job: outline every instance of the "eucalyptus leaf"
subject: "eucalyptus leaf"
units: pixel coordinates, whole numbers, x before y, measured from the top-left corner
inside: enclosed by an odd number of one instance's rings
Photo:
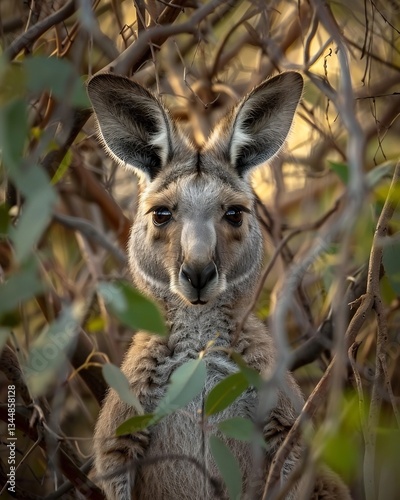
[[[9,171],[19,168],[23,154],[26,140],[28,136],[27,113],[26,103],[21,99],[15,99],[0,108],[0,149],[2,154],[2,158],[7,169]]]
[[[248,366],[241,355],[234,352],[230,355],[248,381],[249,385],[255,387],[256,389],[260,389],[263,381],[261,376],[257,370]]]
[[[104,298],[106,305],[117,318],[125,325],[133,329],[141,329],[155,334],[165,335],[167,331],[163,318],[158,308],[155,304],[126,282],[121,280],[110,283],[103,282],[99,283],[98,288],[99,292]]]
[[[8,278],[8,280],[0,284],[0,316],[7,312],[11,311],[16,308],[20,303],[25,301],[42,292],[44,287],[39,278],[36,264],[34,260],[29,260],[21,268]]]
[[[121,436],[130,434],[134,434],[134,433],[145,429],[149,426],[156,421],[154,414],[145,414],[143,415],[137,415],[128,419],[120,425],[118,427],[116,430],[116,435]]]
[[[176,410],[185,406],[203,391],[206,378],[206,365],[203,359],[199,358],[187,362],[175,370],[172,375],[165,395],[156,410],[155,414],[160,418]]]
[[[343,184],[347,185],[349,181],[350,172],[349,171],[349,166],[346,164],[332,161],[328,161],[329,167],[339,178],[343,183]]]
[[[42,196],[42,195],[48,191],[55,192],[50,183],[49,177],[42,167],[35,164],[30,164],[28,165],[21,165],[9,172],[10,176],[17,187],[26,199],[30,199]]]
[[[205,414],[209,416],[223,410],[236,400],[249,386],[249,382],[242,372],[237,372],[223,379],[211,390],[206,399],[205,404]]]
[[[56,200],[55,192],[48,185],[43,187],[40,193],[35,193],[35,195],[27,199],[24,205],[22,215],[19,220],[17,226],[10,232],[10,236],[14,244],[16,257],[18,261],[22,262],[31,254],[32,250],[36,245],[50,222],[52,213],[52,208]]]
[[[219,430],[228,437],[247,442],[252,442],[256,441],[261,447],[266,448],[266,444],[259,430],[257,430],[254,424],[250,419],[241,417],[232,417],[234,418],[227,419],[219,423],[218,426]]]
[[[65,307],[58,317],[39,337],[31,347],[26,364],[24,368],[24,374],[28,384],[30,391],[33,396],[42,396],[50,386],[62,373],[67,374],[68,360],[68,354],[71,350],[76,342],[79,325],[84,313],[83,303],[78,302],[70,306]]]
[[[370,189],[375,186],[385,177],[389,175],[393,172],[394,163],[393,161],[389,161],[379,165],[367,173],[366,178],[367,183]],[[348,165],[340,162],[329,161],[329,166],[332,171],[335,172],[342,182],[346,185],[348,185],[351,173]]]
[[[240,417],[232,417],[234,418],[227,419],[223,421],[218,424],[218,428],[227,436],[240,440],[245,441],[251,441],[254,436],[255,429],[254,424],[251,420]]]
[[[224,442],[216,436],[211,435],[209,441],[211,452],[228,490],[230,500],[240,500],[242,489],[242,474],[238,462]]]
[[[108,363],[103,365],[102,370],[103,376],[109,386],[113,388],[118,394],[123,401],[129,405],[134,407],[139,413],[143,413],[143,409],[137,397],[133,393],[130,388],[129,382],[126,377],[118,367],[110,363]]]
[[[45,90],[51,92],[53,96],[63,102],[68,102],[70,105],[78,107],[89,107],[90,104],[86,95],[85,88],[73,65],[67,60],[54,57],[38,56],[28,57],[24,60],[23,65],[27,74],[28,89],[34,93],[40,93]]]

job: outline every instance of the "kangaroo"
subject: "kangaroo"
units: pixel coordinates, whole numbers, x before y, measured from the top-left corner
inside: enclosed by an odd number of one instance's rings
[[[204,427],[200,425],[200,415],[206,396],[217,383],[239,369],[228,354],[229,348],[239,353],[250,367],[267,377],[276,355],[272,340],[262,322],[251,315],[234,341],[234,333],[255,290],[263,259],[263,240],[255,209],[255,200],[250,181],[251,172],[279,152],[285,141],[302,94],[303,79],[297,72],[286,72],[262,83],[240,102],[219,124],[202,147],[195,147],[187,138],[158,98],[139,85],[124,77],[107,74],[96,75],[88,82],[88,92],[98,123],[100,138],[109,154],[139,177],[141,190],[128,248],[131,274],[138,289],[157,301],[164,313],[169,332],[165,338],[137,331],[121,367],[146,413],[152,412],[165,393],[171,374],[186,361],[197,358],[204,349],[207,375],[204,391],[183,409],[168,416],[149,429],[117,438],[114,431],[122,422],[136,414],[136,410],[122,401],[114,390],[108,391],[96,425],[94,439],[94,471],[108,499],[164,500],[229,498],[208,446],[208,436],[218,422],[236,416],[254,419],[258,402],[256,390],[248,389],[225,410],[212,416]],[[240,466],[243,477],[243,498],[261,498],[266,476],[273,458],[304,403],[301,391],[288,372],[279,389],[275,407],[265,415],[263,433],[266,443],[261,472],[254,465],[251,444],[233,439],[224,439]],[[312,498],[344,500],[350,497],[346,488],[332,472],[315,483]],[[293,448],[282,469],[281,476],[282,484],[295,467],[303,448],[299,441]],[[299,486],[294,484],[286,499],[296,499]],[[220,491],[209,478],[216,478]],[[216,349],[206,349],[211,341]]]

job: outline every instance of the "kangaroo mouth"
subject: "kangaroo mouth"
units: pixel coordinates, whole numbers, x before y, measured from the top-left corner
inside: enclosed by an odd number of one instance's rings
[[[199,299],[198,299],[194,301],[191,301],[191,304],[194,305],[203,305],[207,304],[207,301],[203,301]]]

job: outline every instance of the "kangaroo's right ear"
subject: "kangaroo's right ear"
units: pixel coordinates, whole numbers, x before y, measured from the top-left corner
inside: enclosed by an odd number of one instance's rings
[[[161,104],[153,95],[138,84],[124,77],[110,74],[100,74],[95,76],[89,81],[87,89],[97,120],[101,137],[111,156],[119,162],[133,168],[141,179],[152,180],[170,158],[172,151],[172,145],[171,134],[173,133],[174,125],[167,112]]]

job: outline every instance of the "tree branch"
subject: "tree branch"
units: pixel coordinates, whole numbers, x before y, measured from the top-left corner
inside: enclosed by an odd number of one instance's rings
[[[149,44],[158,45],[162,45],[169,37],[184,33],[193,34],[198,28],[198,24],[216,9],[220,5],[225,2],[222,0],[212,0],[196,10],[189,20],[183,23],[177,25],[171,24],[166,24],[167,16],[170,23],[177,17],[180,12],[178,9],[172,9],[164,14],[165,10],[160,17],[159,22],[163,26],[155,26],[143,31],[141,36],[133,44],[120,54],[120,56],[102,70],[106,72],[114,72],[120,74],[125,74],[136,69],[144,63],[149,58]],[[184,5],[186,0],[175,0],[173,5]],[[239,0],[232,0],[235,3]]]
[[[61,9],[45,18],[33,26],[10,44],[4,52],[5,59],[13,60],[19,53],[23,49],[31,44],[47,31],[55,25],[64,21],[75,13],[77,9],[77,0],[69,0]]]

